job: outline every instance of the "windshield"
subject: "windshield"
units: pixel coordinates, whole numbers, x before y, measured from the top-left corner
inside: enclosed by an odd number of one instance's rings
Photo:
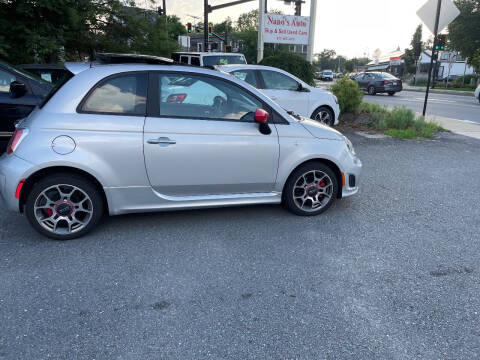
[[[40,104],[39,103],[39,108],[42,108],[53,96],[66,82],[74,76],[72,73],[68,72],[67,71],[64,78],[56,84],[44,98]]]
[[[330,71],[325,71],[324,74],[327,75],[332,75],[332,72]]]
[[[243,55],[217,55],[213,56],[207,55],[209,56],[203,56],[203,66],[223,65],[234,64],[246,64],[246,61]]]

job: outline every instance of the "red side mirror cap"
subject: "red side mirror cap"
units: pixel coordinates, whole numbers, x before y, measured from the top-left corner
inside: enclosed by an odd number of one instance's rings
[[[256,122],[261,123],[267,123],[268,118],[269,116],[268,112],[263,109],[260,108],[256,110],[254,119],[255,119]]]

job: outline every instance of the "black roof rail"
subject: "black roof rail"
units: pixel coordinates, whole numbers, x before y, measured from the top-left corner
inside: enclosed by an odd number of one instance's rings
[[[137,63],[152,64],[173,65],[177,63],[174,60],[167,58],[150,55],[132,54],[106,53],[96,53],[96,62],[103,64],[114,64]]]

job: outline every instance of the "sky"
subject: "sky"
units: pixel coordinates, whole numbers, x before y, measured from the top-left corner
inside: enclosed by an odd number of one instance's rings
[[[317,0],[317,9],[314,53],[320,52],[324,49],[334,49],[338,55],[350,57],[372,56],[375,50],[379,49],[384,53],[396,50],[399,45],[402,50],[408,47],[415,29],[422,22],[415,13],[427,0]],[[203,22],[203,0],[166,0],[167,13],[179,16],[184,23],[195,21],[190,15],[201,17]],[[255,0],[248,3],[214,11],[209,16],[209,20],[214,23],[223,21],[229,16],[234,22],[240,14],[258,8],[259,1]],[[283,13],[293,15],[294,11],[293,5],[285,5],[283,0],[268,0],[268,9],[280,9]],[[302,7],[302,16],[309,16],[311,0],[307,0]],[[210,5],[216,5],[226,3],[233,0],[209,0]],[[424,41],[432,34],[424,25],[423,30]],[[137,0],[137,4],[141,6],[146,0]],[[161,4],[161,0],[156,0],[157,4]]]

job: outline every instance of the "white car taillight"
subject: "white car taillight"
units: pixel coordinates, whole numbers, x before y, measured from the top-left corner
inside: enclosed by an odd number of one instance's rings
[[[17,129],[12,136],[8,144],[6,152],[9,155],[13,153],[17,148],[23,139],[27,136],[28,132],[28,129]]]

